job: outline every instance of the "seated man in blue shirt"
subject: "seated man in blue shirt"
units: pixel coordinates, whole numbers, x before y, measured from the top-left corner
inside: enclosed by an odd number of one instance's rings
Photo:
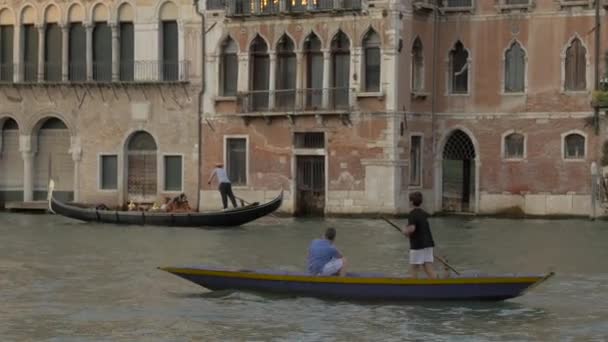
[[[334,245],[336,230],[333,228],[328,228],[325,233],[324,238],[313,240],[310,245],[308,255],[308,272],[314,275],[329,276],[336,275],[345,276],[346,260]]]

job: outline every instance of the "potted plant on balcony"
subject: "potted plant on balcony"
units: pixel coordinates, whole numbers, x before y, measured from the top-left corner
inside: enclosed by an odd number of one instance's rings
[[[592,95],[592,101],[591,103],[592,107],[596,107],[604,109],[608,109],[608,90],[602,89],[603,90],[598,90],[593,92]]]

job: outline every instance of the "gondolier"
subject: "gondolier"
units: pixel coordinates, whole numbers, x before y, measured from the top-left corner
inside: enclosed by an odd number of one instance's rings
[[[227,209],[228,206],[227,199],[229,197],[234,207],[237,208],[237,205],[235,197],[232,191],[231,183],[227,175],[226,171],[223,167],[223,163],[216,163],[215,168],[212,172],[208,180],[208,184],[212,184],[211,183],[214,177],[217,177],[219,185],[218,189],[220,192],[222,200],[223,208]]]

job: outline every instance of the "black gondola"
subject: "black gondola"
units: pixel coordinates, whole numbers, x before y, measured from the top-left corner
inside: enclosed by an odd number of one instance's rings
[[[52,192],[50,192],[49,208],[51,212],[74,219],[90,222],[94,222],[135,225],[147,225],[181,227],[232,227],[241,225],[255,220],[259,218],[270,214],[276,210],[281,206],[283,197],[283,190],[279,195],[271,201],[260,205],[251,205],[223,211],[209,212],[172,213],[162,212],[128,211],[101,210],[94,208],[83,208],[59,201],[52,196]]]

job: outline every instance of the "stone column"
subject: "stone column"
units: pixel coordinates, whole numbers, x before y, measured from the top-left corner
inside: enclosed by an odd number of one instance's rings
[[[330,91],[331,93],[330,84],[331,60],[331,51],[328,49],[322,49],[323,55],[323,84],[322,103],[322,107],[326,109],[329,107],[330,103]]]
[[[34,180],[33,178],[34,172],[33,153],[30,151],[22,151],[22,156],[24,164],[24,168],[23,197],[23,202],[29,202],[33,201],[33,184]]]
[[[268,94],[269,98],[268,105],[268,109],[273,110],[275,107],[276,80],[276,76],[277,58],[276,51],[270,49],[269,54],[269,85]]]
[[[112,82],[118,82],[120,75],[120,46],[119,42],[120,34],[117,23],[111,23],[110,25],[112,33]]]
[[[22,34],[21,25],[15,25],[14,28],[13,51],[13,55],[14,73],[13,80],[17,83],[23,81],[23,67],[21,62],[22,60]]]
[[[44,81],[45,71],[44,73],[45,61],[45,25],[37,25],[36,27],[38,31],[38,59],[37,76],[38,82]]]
[[[72,144],[69,152],[71,153],[74,164],[74,171],[73,188],[74,202],[78,202],[80,200],[79,177],[80,164],[82,155],[82,151],[81,147],[77,144]]]
[[[62,81],[67,83],[69,76],[69,24],[61,25],[62,35]]]
[[[247,112],[251,105],[251,96],[246,96],[249,90],[249,53],[238,53],[238,72],[237,93],[237,97],[245,97],[242,102],[241,112]]]
[[[305,104],[306,92],[304,88],[303,82],[304,70],[304,55],[302,51],[298,50],[296,53],[296,66],[295,99],[295,106],[299,109],[303,109]]]
[[[93,78],[93,24],[85,24],[86,34],[86,80],[90,82]]]
[[[352,49],[350,57],[349,85],[349,103],[351,107],[355,107],[357,103],[357,92],[361,90],[360,82],[364,76],[363,73],[363,69],[360,63],[362,50],[360,46]]]

